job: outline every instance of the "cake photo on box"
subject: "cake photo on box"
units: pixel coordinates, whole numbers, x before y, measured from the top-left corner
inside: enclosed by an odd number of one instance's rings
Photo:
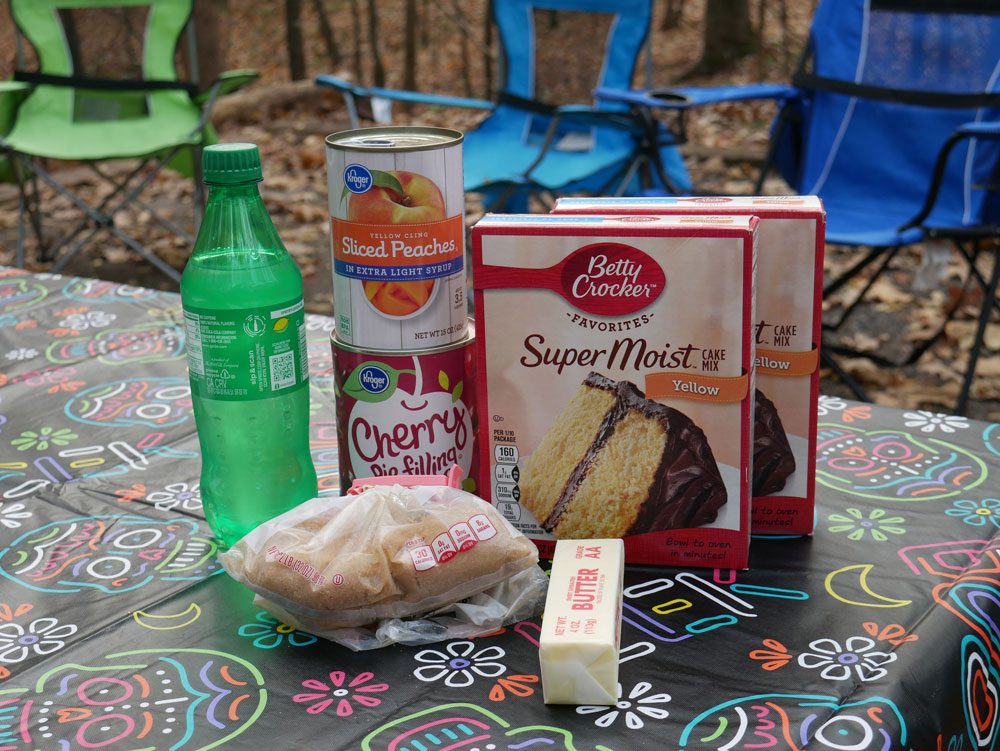
[[[752,471],[752,496],[763,496],[775,494],[784,488],[788,478],[796,469],[795,459],[776,407],[760,390],[756,389],[755,394],[753,458]]]
[[[520,482],[520,502],[534,514],[541,527],[558,538],[609,538],[665,530],[700,526],[715,521],[719,508],[727,502],[727,491],[704,432],[681,411],[647,399],[635,385],[627,381],[616,382],[592,371],[548,430],[536,450],[526,460]]]

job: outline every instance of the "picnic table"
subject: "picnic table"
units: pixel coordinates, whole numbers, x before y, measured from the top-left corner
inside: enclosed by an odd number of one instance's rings
[[[900,410],[820,396],[816,533],[812,537],[753,538],[748,571],[628,566],[624,594],[619,700],[615,706],[559,706],[543,704],[537,653],[540,617],[476,638],[354,652],[284,624],[253,604],[252,594],[221,571],[217,544],[204,521],[199,485],[199,451],[188,386],[179,295],[98,280],[0,269],[0,749],[189,749],[266,747],[411,751],[549,749],[993,749],[1000,717],[1000,425],[928,412]],[[332,318],[308,315],[312,445],[321,495],[339,495],[330,336]]]

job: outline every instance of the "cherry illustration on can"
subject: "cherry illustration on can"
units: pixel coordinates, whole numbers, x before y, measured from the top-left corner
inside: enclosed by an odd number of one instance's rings
[[[478,422],[475,415],[474,330],[470,324],[465,338],[456,343],[410,352],[364,349],[342,342],[335,333],[331,335],[336,393],[341,492],[346,493],[355,478],[400,475],[442,475],[453,465],[458,465],[463,472],[462,489],[479,494],[479,467],[477,437]]]

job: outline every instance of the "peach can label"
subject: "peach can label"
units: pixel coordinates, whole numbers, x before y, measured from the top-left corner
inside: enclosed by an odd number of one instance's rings
[[[459,341],[466,334],[467,304],[465,264],[464,192],[460,132],[436,128],[383,127],[362,129],[330,135],[326,140],[331,226],[331,244],[335,316],[338,339],[350,345],[376,349],[411,351]]]

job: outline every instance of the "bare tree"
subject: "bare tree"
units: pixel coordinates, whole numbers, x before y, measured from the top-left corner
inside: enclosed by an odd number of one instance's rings
[[[684,6],[684,0],[666,0],[664,12],[660,25],[660,31],[667,31],[677,27],[683,14]],[[763,0],[760,4],[763,5]]]
[[[288,55],[290,76],[292,80],[302,80],[306,78],[303,39],[301,25],[301,0],[285,0],[286,34],[286,44],[288,51]]]
[[[361,20],[360,15],[359,0],[350,0],[350,5],[352,24],[352,37],[354,41],[352,58],[355,81],[359,83],[363,83],[363,74],[361,46],[362,42]]]
[[[407,90],[417,90],[416,70],[417,66],[416,56],[417,40],[419,28],[417,5],[417,0],[405,0],[405,26],[403,76],[403,88]],[[412,103],[405,101],[402,105],[402,111],[408,114],[413,111]]]
[[[702,57],[694,67],[685,76],[711,74],[725,69],[737,60],[753,51],[755,44],[755,37],[750,21],[749,0],[707,0],[705,10]]]
[[[329,58],[332,65],[336,66],[340,64],[343,58],[342,54],[338,45],[324,7],[323,0],[312,0],[314,9],[317,16],[321,35]]]
[[[373,85],[377,87],[384,87],[386,82],[385,71],[380,52],[380,44],[378,38],[378,30],[376,0],[368,0],[367,6],[369,44],[369,51],[373,64]]]

